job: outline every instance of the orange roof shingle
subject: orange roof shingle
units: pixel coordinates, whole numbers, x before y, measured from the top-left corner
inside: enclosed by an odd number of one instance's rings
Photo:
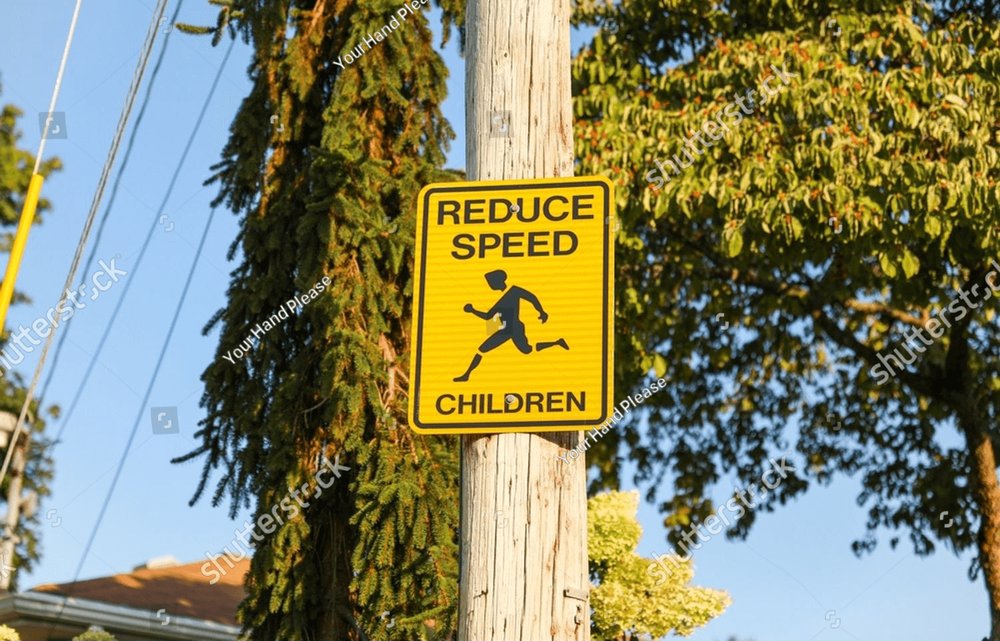
[[[249,559],[240,561],[213,585],[201,571],[204,561],[155,569],[142,568],[128,573],[63,584],[46,584],[35,587],[31,591],[81,598],[156,611],[162,608],[169,615],[187,616],[237,627],[236,610],[244,596],[243,578],[249,568]]]

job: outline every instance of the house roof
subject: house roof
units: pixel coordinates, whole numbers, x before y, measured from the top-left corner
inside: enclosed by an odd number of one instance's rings
[[[249,559],[239,561],[213,585],[201,570],[206,565],[206,561],[153,569],[143,567],[129,573],[69,583],[39,585],[30,591],[92,600],[156,611],[164,609],[167,615],[190,617],[232,626],[238,625],[236,619],[237,607],[244,596],[243,578],[249,568]]]
[[[0,596],[0,622],[15,628],[23,639],[35,641],[64,641],[81,633],[92,626],[98,626],[114,634],[119,641],[239,641],[241,628],[183,616],[162,617],[163,611],[159,612],[91,600],[30,591]]]

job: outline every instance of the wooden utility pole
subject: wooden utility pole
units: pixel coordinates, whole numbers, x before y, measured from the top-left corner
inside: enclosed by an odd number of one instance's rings
[[[587,558],[586,481],[584,457],[557,458],[582,442],[581,432],[543,432],[462,436],[462,479],[459,641],[586,641],[590,639]],[[573,176],[573,129],[570,80],[569,0],[471,0],[467,3],[466,100],[466,152],[468,180],[504,180]]]
[[[14,448],[7,492],[7,512],[0,541],[0,592],[8,591],[12,582],[13,563],[16,546],[18,540],[16,532],[22,508],[22,491],[30,433],[26,431],[20,435],[16,443],[11,440],[19,417],[9,412],[0,412],[0,449]]]

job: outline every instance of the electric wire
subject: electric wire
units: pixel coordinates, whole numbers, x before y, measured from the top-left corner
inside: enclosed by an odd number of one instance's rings
[[[60,91],[71,46],[77,25],[82,4],[82,0],[77,0],[71,21],[69,30],[62,55],[47,114],[47,118],[51,118],[53,112],[55,108]],[[41,138],[32,173],[33,175],[38,173],[49,131],[49,120],[47,119],[42,132]]]
[[[216,77],[198,116],[193,130],[187,141],[169,182],[167,189],[154,215],[136,259],[110,317],[104,328],[102,335],[89,361],[84,374],[67,409],[56,437],[57,442],[69,424],[106,343],[128,295],[132,284],[135,280],[159,223],[159,212],[163,211],[172,195],[182,169],[206,114],[210,101],[216,91],[222,72]],[[231,44],[224,60],[227,60],[232,48]]]
[[[159,0],[145,40],[107,156],[75,252],[64,286],[61,290],[56,309],[59,314],[65,307],[69,289],[76,278],[76,274],[113,165],[154,44],[158,26],[166,8],[168,0]],[[48,353],[60,324],[58,317],[53,324],[45,343],[28,389],[10,442],[15,444],[22,431]],[[0,486],[3,481],[10,465],[13,453],[17,448],[9,447],[0,470]],[[74,17],[74,25],[70,28],[75,30],[75,20],[78,16],[79,2]],[[64,53],[68,55],[68,45]],[[61,70],[58,82],[61,83]]]
[[[171,30],[167,31],[160,51],[151,71],[144,96],[135,119],[113,184],[92,244],[83,270],[84,274],[91,273],[105,226],[117,197],[124,173],[129,162],[136,138],[150,100],[152,92],[170,42]],[[66,326],[60,336],[53,353],[51,364],[37,397],[39,407],[43,403],[57,367],[62,350],[69,333],[71,316],[65,322]],[[169,21],[170,25],[176,23],[184,0],[179,0]],[[57,444],[67,421],[63,421],[53,444]]]
[[[173,335],[181,312],[186,301],[193,278],[204,247],[211,223],[216,211],[216,207],[212,207],[197,247],[195,256],[185,282],[180,299],[175,309],[167,334],[160,351],[152,374],[135,417],[128,439],[117,464],[115,472],[75,572],[72,582],[77,581],[104,518],[140,425],[143,416]],[[232,39],[205,102],[205,108],[211,100],[236,41]],[[196,134],[198,128],[196,124],[192,137]]]
[[[124,449],[117,463],[115,472],[76,568],[71,583],[77,582],[105,517],[113,495],[130,452],[149,399],[157,379],[185,303],[205,245],[210,228],[216,212],[216,207],[212,207],[204,227],[190,268],[168,329],[151,376],[138,409]],[[202,110],[202,116],[214,94],[236,41],[231,41],[214,80]],[[66,604],[64,600],[49,630],[54,628],[61,618]],[[200,116],[190,138],[195,137],[201,122]]]
[[[217,209],[213,206],[208,217],[197,248],[195,257],[186,279],[179,302],[175,311],[155,365],[152,376],[146,389],[124,449],[118,462],[113,479],[103,502],[96,522],[89,537],[73,577],[73,584],[78,580],[84,564],[88,556],[106,512],[138,430],[160,370],[176,327],[180,313],[184,305],[197,267],[201,256],[210,227]]]

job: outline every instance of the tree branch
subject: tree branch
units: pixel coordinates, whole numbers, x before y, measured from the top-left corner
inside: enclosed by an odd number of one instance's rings
[[[729,278],[769,293],[778,298],[796,298],[804,304],[805,310],[813,319],[815,326],[841,347],[849,350],[871,367],[878,362],[878,352],[860,341],[850,332],[842,328],[823,313],[823,301],[814,294],[816,287],[807,289],[797,285],[784,282],[774,282],[760,276],[755,272],[741,272],[731,268],[727,269],[725,263],[708,248],[688,241],[682,234],[677,234],[682,243],[702,254],[706,259],[718,269],[717,276],[724,277],[725,272],[729,274]],[[942,399],[942,390],[933,384],[929,377],[921,376],[904,370],[898,373],[899,379],[912,389],[931,398]],[[846,308],[851,308],[853,304],[862,305],[859,300],[852,299],[839,303]],[[897,315],[906,315],[892,308],[882,305],[885,313],[893,312]],[[818,280],[822,283],[832,272],[828,271]],[[918,320],[922,328],[924,323]]]
[[[861,301],[857,299],[849,299],[842,302],[845,307],[866,315],[882,315],[891,317],[893,319],[921,329],[925,329],[930,315],[926,313],[919,317],[902,311],[882,303],[866,301]]]

